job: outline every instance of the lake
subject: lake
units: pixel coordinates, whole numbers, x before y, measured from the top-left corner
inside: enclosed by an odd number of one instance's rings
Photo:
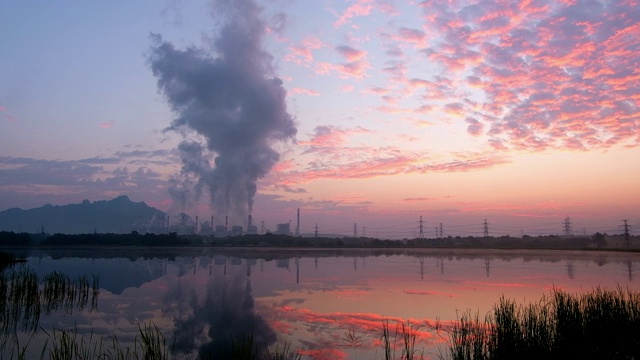
[[[48,334],[53,334],[53,329],[74,329],[78,336],[95,339],[116,336],[121,344],[132,347],[142,325],[153,323],[173,346],[177,358],[195,358],[199,351],[215,352],[230,346],[230,341],[252,334],[255,343],[277,345],[289,342],[292,349],[302,349],[303,359],[385,359],[381,336],[384,322],[388,323],[392,337],[402,324],[417,335],[415,347],[425,359],[436,359],[447,354],[447,326],[467,311],[485,316],[502,295],[522,303],[538,301],[554,288],[576,293],[599,287],[640,290],[636,272],[640,267],[640,254],[608,252],[556,251],[443,250],[421,249],[385,250],[360,249],[331,250],[179,248],[146,249],[138,248],[90,248],[75,250],[26,250],[27,263],[23,265],[34,270],[40,279],[55,270],[71,277],[99,275],[99,295],[94,308],[60,309],[40,316],[38,333],[33,336],[19,335],[20,344],[28,344],[29,358],[38,358]],[[10,356],[5,346],[3,358]],[[396,348],[396,357],[401,351],[399,343]]]

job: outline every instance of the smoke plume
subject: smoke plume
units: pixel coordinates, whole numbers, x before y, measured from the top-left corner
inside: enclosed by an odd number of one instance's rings
[[[251,0],[215,0],[214,4],[215,18],[222,23],[218,32],[206,47],[178,49],[158,35],[152,35],[153,41],[149,58],[151,70],[156,77],[159,91],[164,94],[176,117],[168,128],[181,134],[183,139],[179,146],[182,162],[181,181],[172,192],[179,198],[187,194],[196,201],[206,189],[211,198],[211,204],[216,215],[228,215],[238,224],[251,212],[257,188],[257,180],[265,176],[280,159],[280,154],[272,147],[275,143],[294,139],[297,131],[293,117],[287,112],[285,100],[286,92],[280,80],[274,76],[271,56],[261,46],[267,27],[261,16],[261,9]]]

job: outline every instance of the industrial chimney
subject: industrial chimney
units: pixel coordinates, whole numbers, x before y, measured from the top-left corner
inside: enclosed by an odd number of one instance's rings
[[[298,237],[300,236],[300,210],[298,207],[297,212],[297,222],[295,232],[295,236]]]

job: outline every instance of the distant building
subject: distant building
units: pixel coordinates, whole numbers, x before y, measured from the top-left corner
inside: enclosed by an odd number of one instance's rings
[[[215,237],[224,237],[228,236],[228,234],[227,227],[223,225],[217,225],[215,229]]]
[[[284,223],[282,224],[277,224],[275,233],[278,234],[287,235],[291,235],[290,226],[290,224],[288,223]]]
[[[233,225],[230,234],[230,236],[239,236],[243,234],[243,227],[239,225]]]
[[[200,233],[200,235],[206,236],[214,234],[214,230],[212,226],[209,222],[205,222],[201,224]]]

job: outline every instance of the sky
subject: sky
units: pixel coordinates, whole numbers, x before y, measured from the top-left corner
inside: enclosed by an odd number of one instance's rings
[[[491,236],[563,234],[564,219],[569,217],[573,234],[620,233],[627,218],[632,234],[640,228],[640,34],[640,4],[636,1],[466,1],[320,0],[112,1],[108,2],[4,0],[0,5],[0,210],[110,199],[123,194],[167,212],[219,219],[226,213],[238,222],[250,211],[256,223],[273,230],[279,222],[296,221],[296,208],[301,212],[300,233],[336,234],[398,238],[421,236],[433,237],[442,222],[444,235],[483,235],[485,218]]]

